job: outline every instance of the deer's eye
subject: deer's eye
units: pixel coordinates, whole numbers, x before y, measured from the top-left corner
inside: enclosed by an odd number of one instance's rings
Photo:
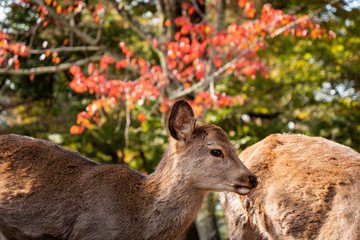
[[[213,149],[210,151],[211,155],[212,155],[216,157],[224,157],[224,156],[221,150],[217,149]]]

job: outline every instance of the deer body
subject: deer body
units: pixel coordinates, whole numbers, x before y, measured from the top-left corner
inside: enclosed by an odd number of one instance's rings
[[[245,195],[257,184],[255,176],[240,162],[226,135],[219,127],[206,123],[196,123],[190,106],[185,101],[178,101],[174,106],[169,118],[169,131],[171,135],[169,147],[155,172],[147,177],[123,165],[101,165],[85,158],[76,152],[62,148],[54,144],[41,140],[13,135],[0,136],[0,232],[9,239],[132,239],[178,239],[194,219],[207,191],[232,191]],[[211,156],[211,146],[221,150],[223,158]],[[210,171],[212,178],[208,177]]]
[[[250,170],[256,174],[260,180],[259,189],[247,196],[236,196],[231,193],[222,193],[221,200],[225,207],[226,217],[228,222],[230,239],[237,240],[270,240],[274,239],[299,240],[303,239],[330,240],[360,240],[360,154],[347,147],[319,137],[309,137],[301,135],[274,134],[246,149],[240,154],[240,158]]]

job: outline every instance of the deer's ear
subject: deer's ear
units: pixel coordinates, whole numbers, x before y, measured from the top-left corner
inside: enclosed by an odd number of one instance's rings
[[[176,102],[175,102],[172,108],[168,118],[168,127],[170,134],[174,139],[179,140],[184,140],[188,134],[190,134],[193,130],[195,126],[196,120],[195,116],[191,107],[185,100],[180,100]]]

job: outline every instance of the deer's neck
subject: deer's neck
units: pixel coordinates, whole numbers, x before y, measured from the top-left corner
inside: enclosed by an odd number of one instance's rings
[[[183,174],[185,170],[178,161],[182,159],[177,159],[172,151],[168,150],[155,172],[147,178],[147,191],[150,197],[152,203],[149,202],[147,218],[147,231],[143,231],[149,234],[143,238],[146,239],[175,239],[180,237],[181,233],[185,231],[195,218],[205,196],[205,192],[198,189],[192,188],[190,183]]]

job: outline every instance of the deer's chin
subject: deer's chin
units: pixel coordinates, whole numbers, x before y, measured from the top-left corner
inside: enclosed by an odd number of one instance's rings
[[[236,185],[235,188],[235,192],[238,194],[242,195],[246,195],[250,193],[252,189],[252,188],[247,187],[238,185]]]

